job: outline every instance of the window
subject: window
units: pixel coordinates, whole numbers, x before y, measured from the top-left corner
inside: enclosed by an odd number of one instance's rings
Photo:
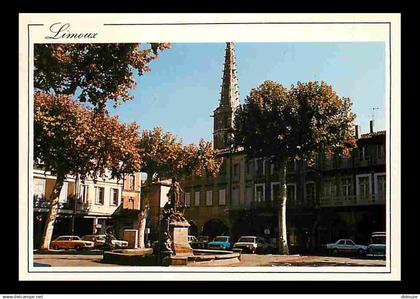
[[[118,206],[119,202],[119,190],[115,188],[111,188],[111,194],[110,199],[111,197],[110,205]]]
[[[234,186],[232,189],[232,203],[231,201],[232,207],[239,207],[240,201],[240,189],[238,187]]]
[[[265,174],[264,159],[256,159],[255,162],[255,172],[257,176],[260,176]]]
[[[129,180],[129,190],[135,190],[135,175],[130,175]]]
[[[351,194],[352,179],[350,178],[345,178],[341,179],[341,195],[346,199],[350,198]]]
[[[220,189],[219,192],[219,205],[225,205],[226,203],[226,194],[225,189]]]
[[[384,145],[382,144],[378,145],[377,146],[377,158],[379,159],[383,159],[385,155]]]
[[[328,153],[325,157],[325,167],[328,168],[332,168],[333,166],[333,155],[328,155]]]
[[[375,174],[376,179],[375,186],[375,192],[376,198],[380,199],[384,199],[385,198],[386,190],[386,175],[384,174]]]
[[[253,200],[253,190],[252,186],[247,186],[246,189],[246,199],[245,197],[246,202],[246,206],[249,207],[251,204]]]
[[[340,240],[338,243],[338,245],[344,245],[345,244],[345,240]]]
[[[362,176],[358,176],[357,178],[358,182],[357,187],[357,195],[361,198],[366,198],[371,194],[370,187],[370,175],[364,175]]]
[[[208,206],[212,206],[212,192],[213,191],[209,190],[207,191],[206,192],[206,205]]]
[[[190,207],[191,205],[190,193],[185,193],[184,197],[185,199],[185,205],[186,207]]]
[[[103,205],[104,203],[104,187],[96,187],[95,198],[95,202],[96,204],[100,204]]]
[[[84,185],[86,184],[82,185],[81,186],[81,197],[79,202],[83,203],[87,203],[88,201],[88,185]]]
[[[239,163],[237,163],[233,165],[233,175],[235,179],[239,179],[240,173],[240,167]]]
[[[351,240],[346,240],[346,245],[355,245],[353,241]]]
[[[45,188],[46,180],[44,179],[35,178],[34,181],[33,191],[34,197],[36,201],[43,200],[45,199]]]
[[[256,184],[255,187],[255,200],[256,202],[260,202],[264,201],[265,194],[264,185],[265,184]]]
[[[252,170],[254,166],[255,169],[255,164],[253,163],[256,163],[252,160],[248,160],[250,161],[246,161],[246,171],[247,175],[252,175]]]
[[[195,203],[194,201],[195,206],[199,206],[200,204],[200,193],[201,192],[197,191],[195,193]]]
[[[337,187],[334,181],[332,180],[328,180],[324,182],[324,196],[327,197],[336,197],[337,195]]]
[[[134,208],[134,198],[133,197],[129,197],[128,202],[129,200],[129,204],[133,210]]]
[[[296,185],[294,184],[288,184],[287,187],[287,202],[292,203],[294,203],[296,199]]]
[[[67,201],[68,187],[68,183],[66,182],[64,182],[59,196],[59,202],[62,203],[66,203]]]
[[[316,190],[315,183],[313,182],[308,182],[310,183],[306,183],[305,188],[305,201],[308,203],[313,203],[315,202]]]
[[[367,145],[363,146],[362,146],[360,150],[360,160],[369,160],[369,156],[368,147]]]
[[[271,184],[271,201],[277,201],[279,200],[280,184],[278,182],[274,182],[272,183]]]

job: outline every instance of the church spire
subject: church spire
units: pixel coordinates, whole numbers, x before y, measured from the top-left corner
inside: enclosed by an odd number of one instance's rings
[[[225,149],[229,147],[229,142],[231,141],[234,115],[236,109],[239,105],[239,95],[236,71],[236,67],[234,50],[234,46],[232,42],[226,43],[225,58],[221,93],[219,105],[214,112],[214,127],[213,131],[214,147],[216,149]]]
[[[235,59],[234,46],[233,42],[226,43],[225,58],[222,86],[220,105],[227,108],[231,108],[235,109],[239,104],[239,95],[237,78],[236,71],[236,64]]]

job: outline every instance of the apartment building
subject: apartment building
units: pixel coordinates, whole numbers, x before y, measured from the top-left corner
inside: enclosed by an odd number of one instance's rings
[[[65,180],[62,190],[59,196],[59,212],[54,227],[53,238],[63,234],[73,234],[81,236],[88,234],[103,234],[108,227],[112,227],[114,223],[113,216],[119,206],[126,209],[139,209],[140,197],[140,174],[128,175],[122,180],[111,179],[109,175],[95,180],[87,177],[84,181],[78,180],[73,176],[68,175]],[[55,183],[56,177],[39,169],[34,169],[33,176],[33,224],[34,248],[37,248],[41,239],[50,204],[48,198],[52,192]]]

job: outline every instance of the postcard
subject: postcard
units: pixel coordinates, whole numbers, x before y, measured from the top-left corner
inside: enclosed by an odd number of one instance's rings
[[[400,195],[400,14],[47,14],[21,13],[19,21],[19,280],[187,280],[401,280]]]

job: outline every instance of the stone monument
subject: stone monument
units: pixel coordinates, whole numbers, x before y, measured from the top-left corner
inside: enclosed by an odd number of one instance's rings
[[[161,223],[161,227],[163,228],[162,241],[163,244],[162,249],[163,258],[165,258],[173,261],[181,257],[187,257],[193,255],[193,250],[190,246],[188,240],[188,229],[190,225],[183,215],[184,208],[183,202],[181,199],[181,194],[183,191],[179,183],[173,177],[171,186],[167,195],[169,199],[167,204],[163,208]]]

